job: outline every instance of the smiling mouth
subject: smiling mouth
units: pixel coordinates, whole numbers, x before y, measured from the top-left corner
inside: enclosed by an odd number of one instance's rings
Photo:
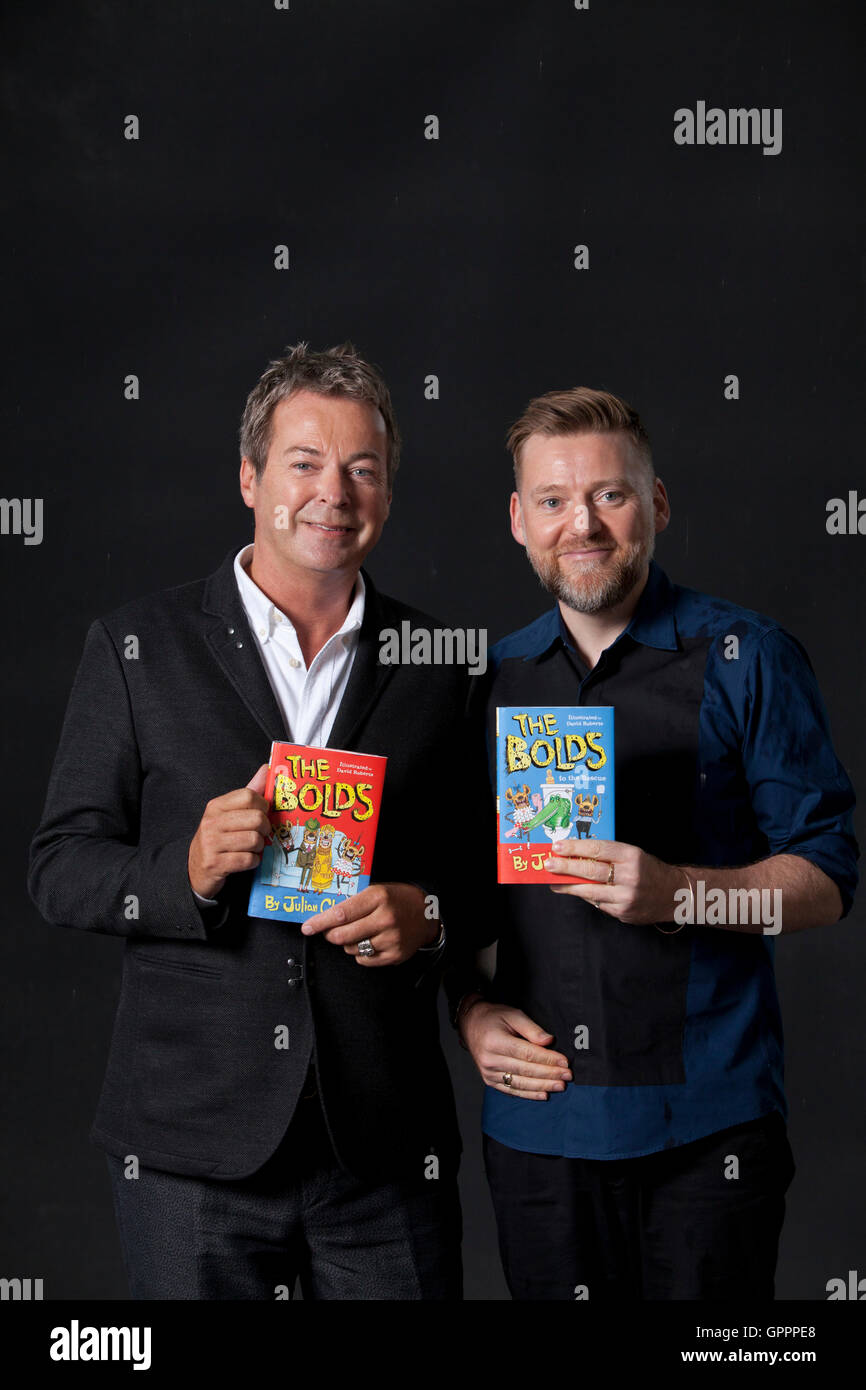
[[[330,526],[320,523],[306,521],[305,524],[325,534],[342,535],[347,535],[353,533],[356,528],[345,526]]]
[[[603,554],[611,553],[611,547],[588,547],[586,548],[580,548],[570,549],[566,551],[560,552],[560,556],[569,556],[581,558],[585,558],[594,557]]]

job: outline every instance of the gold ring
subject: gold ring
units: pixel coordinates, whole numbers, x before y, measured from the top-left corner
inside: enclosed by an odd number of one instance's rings
[[[615,866],[614,863],[610,863],[608,876],[607,881],[607,885],[613,885],[614,883]]]
[[[511,1073],[502,1073],[502,1079],[505,1086],[511,1087],[512,1083],[513,1077]]]

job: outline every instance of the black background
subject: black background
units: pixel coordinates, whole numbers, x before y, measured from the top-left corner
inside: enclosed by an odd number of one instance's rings
[[[618,0],[430,4],[293,0],[287,13],[265,0],[21,5],[3,19],[5,366],[2,495],[45,499],[43,544],[0,535],[4,603],[3,770],[5,1115],[1,1275],[44,1278],[46,1298],[126,1298],[103,1156],[86,1143],[113,1023],[122,943],[46,927],[25,895],[25,861],[87,625],[131,596],[208,574],[252,529],[237,488],[236,432],[245,396],[270,358],[301,338],[320,348],[348,337],[385,371],[406,443],[389,524],[369,567],[380,587],[455,624],[487,627],[491,641],[533,618],[547,603],[506,526],[511,476],[502,434],[534,393],[581,383],[613,389],[642,411],[674,512],[656,555],[675,580],[771,614],[806,644],[826,698],[838,753],[858,787],[862,781],[864,537],[826,534],[826,501],[866,487],[863,468],[863,7],[801,0],[686,0],[657,6]],[[866,1269],[862,901],[844,923],[777,942],[777,969],[786,1027],[790,1133],[798,1164],[781,1251],[778,1297],[823,1300],[827,1279]],[[467,1145],[463,1169],[467,1298],[506,1299],[477,1141],[480,1081],[448,1035]],[[783,108],[783,149],[675,146],[673,112],[697,104]],[[140,376],[141,400],[124,400],[126,374]],[[573,269],[574,245],[589,246],[589,270]],[[726,374],[739,375],[740,400],[724,399]],[[423,138],[426,115],[440,117],[439,141]],[[140,140],[124,139],[126,115],[140,117]],[[275,245],[289,246],[290,269],[274,269]],[[439,376],[440,399],[424,399],[427,374]]]

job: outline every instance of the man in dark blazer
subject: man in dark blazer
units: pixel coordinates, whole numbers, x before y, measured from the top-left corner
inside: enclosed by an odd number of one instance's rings
[[[233,549],[212,576],[129,603],[91,626],[72,692],[31,858],[29,891],[48,922],[126,938],[122,986],[105,1081],[91,1138],[107,1153],[131,1294],[144,1299],[290,1298],[297,1278],[306,1299],[460,1298],[460,1211],[455,1182],[460,1146],[450,1082],[439,1044],[436,999],[449,906],[434,771],[454,763],[467,677],[457,666],[380,665],[380,632],[432,624],[427,616],[379,593],[362,566],[388,515],[399,436],[385,382],[350,346],[313,354],[302,343],[270,365],[248,399],[241,431],[241,495],[255,514],[255,544]],[[313,921],[310,929],[246,916],[250,881],[271,833],[262,792],[272,739],[385,755],[388,759],[371,886]]]

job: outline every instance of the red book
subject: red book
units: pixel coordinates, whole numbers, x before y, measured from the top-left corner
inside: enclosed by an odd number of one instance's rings
[[[265,791],[273,832],[254,877],[247,914],[272,920],[302,922],[352,897],[369,885],[387,758],[333,748],[321,748],[273,742]]]

